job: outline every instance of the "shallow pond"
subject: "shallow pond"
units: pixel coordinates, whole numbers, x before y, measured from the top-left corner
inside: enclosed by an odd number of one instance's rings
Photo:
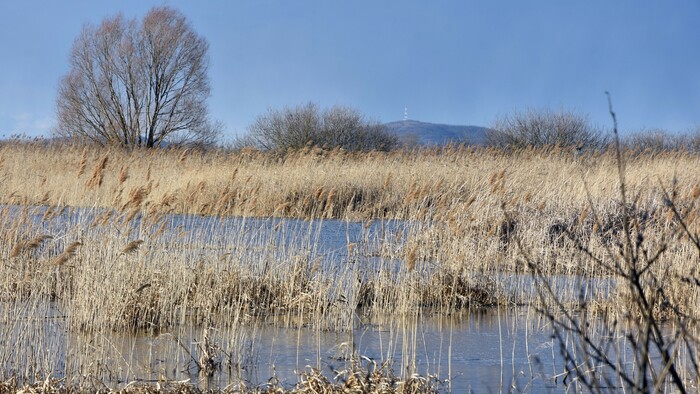
[[[349,367],[351,355],[363,356],[365,366],[388,361],[397,376],[433,376],[440,381],[442,390],[457,392],[558,392],[567,390],[562,383],[563,361],[552,338],[551,326],[529,306],[469,310],[447,316],[415,314],[368,319],[356,316],[351,330],[338,332],[324,331],[290,321],[249,321],[228,326],[203,328],[185,325],[174,329],[138,334],[101,333],[90,335],[68,331],[65,321],[69,318],[52,302],[43,307],[34,305],[25,313],[1,313],[0,332],[5,343],[12,343],[18,349],[28,348],[26,356],[17,357],[12,349],[4,351],[6,375],[23,368],[20,364],[33,358],[47,364],[57,376],[80,373],[104,384],[122,386],[134,381],[155,382],[161,379],[195,382],[203,387],[263,386],[274,379],[285,387],[291,387],[298,381],[300,372],[314,367],[331,379]],[[343,264],[361,257],[364,269],[372,270],[374,266],[398,270],[403,263],[406,234],[417,231],[428,224],[390,221],[360,222],[204,217],[172,215],[163,219],[169,230],[151,243],[150,248],[176,248],[178,255],[194,262],[204,253],[228,253],[234,248],[246,249],[240,256],[253,258],[272,249],[284,255],[303,253],[331,269],[342,270]],[[59,240],[70,231],[90,232],[90,223],[105,212],[98,210],[68,210],[50,220],[42,220],[46,208],[38,208],[32,213],[37,225]],[[575,276],[556,276],[548,279],[554,288],[582,290],[567,293],[585,299],[590,294],[614,287],[611,281],[587,281]],[[516,291],[534,296],[536,284],[530,275],[493,273],[491,279],[505,292]],[[211,376],[201,377],[197,366],[206,344],[216,369]],[[128,224],[138,238],[145,238],[152,230],[138,218]],[[23,337],[26,325],[16,323],[21,320],[36,320],[32,337]],[[23,310],[14,305],[12,311]]]
[[[506,309],[492,308],[472,311],[458,316],[415,316],[368,324],[359,324],[353,332],[337,333],[300,328],[284,328],[273,322],[222,329],[211,328],[207,330],[207,340],[217,349],[213,352],[216,371],[209,377],[200,376],[195,362],[202,354],[204,329],[187,327],[157,333],[97,335],[71,334],[61,327],[61,316],[46,323],[44,343],[51,343],[64,354],[51,355],[56,365],[55,374],[60,376],[63,370],[71,370],[94,359],[103,363],[103,368],[94,375],[108,385],[121,386],[133,381],[154,382],[164,378],[180,381],[187,380],[203,387],[235,387],[243,382],[247,386],[266,386],[272,377],[285,387],[292,387],[299,379],[298,372],[316,368],[332,380],[338,371],[348,369],[350,354],[362,355],[364,365],[389,361],[398,377],[413,373],[439,378],[441,390],[457,392],[495,392],[508,391],[549,392],[563,390],[564,386],[556,384],[554,377],[561,372],[562,362],[554,351],[551,336],[533,310],[526,308]]]

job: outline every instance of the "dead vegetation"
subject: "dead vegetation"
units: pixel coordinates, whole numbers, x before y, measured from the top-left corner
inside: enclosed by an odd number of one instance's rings
[[[548,282],[563,306],[621,319],[633,300],[614,272],[602,269],[590,256],[603,255],[623,244],[626,234],[641,234],[649,250],[663,245],[664,250],[645,273],[664,279],[666,295],[673,298],[674,312],[697,320],[700,287],[690,279],[696,270],[697,250],[692,246],[700,227],[700,179],[695,172],[700,158],[686,152],[627,155],[625,183],[633,204],[620,203],[616,194],[620,183],[613,153],[585,153],[582,157],[561,148],[510,152],[455,147],[425,151],[358,154],[309,148],[279,156],[251,151],[126,151],[67,146],[53,147],[17,143],[0,146],[0,259],[0,329],[6,341],[0,352],[6,366],[0,375],[9,382],[35,381],[37,376],[53,376],[66,343],[46,339],[48,327],[42,322],[15,317],[59,315],[68,330],[97,337],[138,331],[170,332],[184,324],[224,329],[274,319],[275,323],[344,333],[377,317],[414,318],[425,313],[453,314],[481,306],[546,305],[550,298],[539,299],[530,272],[561,280]],[[365,219],[332,253],[318,248],[320,229],[312,219]],[[100,362],[105,353],[89,353],[61,370],[68,388],[81,383],[84,375],[109,381],[109,368]],[[320,392],[337,392],[348,382],[385,387],[368,376],[351,373],[342,382],[331,382],[311,370],[302,378]],[[424,378],[398,379],[384,370],[379,377],[393,382],[394,392],[425,392],[408,390]],[[202,367],[215,365],[215,349],[205,345],[187,359]],[[580,297],[570,278],[587,280],[585,303]],[[669,205],[664,185],[673,185],[673,204]],[[170,386],[174,390],[200,390],[195,386]],[[275,217],[292,217],[300,221],[275,222]],[[48,358],[34,343],[57,354]],[[76,347],[77,351],[97,348],[92,344]]]
[[[307,148],[282,154],[263,153],[255,151],[124,150],[14,143],[2,145],[0,152],[4,165],[0,169],[0,203],[16,204],[95,207],[121,209],[125,206],[142,206],[159,212],[233,216],[360,219],[414,219],[418,218],[451,220],[467,214],[478,222],[498,219],[498,205],[491,194],[493,176],[501,176],[511,200],[525,210],[548,210],[551,217],[565,218],[582,210],[587,203],[585,180],[595,204],[609,205],[615,188],[614,155],[606,152],[574,152],[564,149],[525,149],[508,153],[496,150],[456,147],[417,151],[354,153]],[[642,199],[653,198],[658,189],[658,179],[668,183],[676,174],[682,196],[690,195],[699,182],[692,172],[699,160],[694,154],[673,151],[646,156],[630,151],[627,160],[629,189],[640,192]]]
[[[393,394],[426,394],[439,393],[445,383],[433,376],[423,377],[416,374],[405,379],[397,377],[388,363],[379,364],[365,357],[353,356],[348,368],[340,371],[333,371],[336,379],[330,379],[315,368],[308,368],[300,373],[298,383],[292,387],[283,387],[274,380],[263,386],[248,387],[244,384],[231,385],[223,388],[203,389],[198,385],[188,381],[171,381],[165,380],[153,383],[131,382],[117,390],[98,385],[68,385],[64,379],[47,378],[32,384],[20,385],[14,377],[0,382],[0,393],[53,393],[57,394],[82,393],[100,393],[149,394],[153,393],[176,394],[198,394],[202,393],[221,394],[235,393],[248,394],[327,394],[342,393]]]

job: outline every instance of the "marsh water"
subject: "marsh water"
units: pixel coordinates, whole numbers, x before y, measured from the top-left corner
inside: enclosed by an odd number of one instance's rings
[[[203,387],[265,386],[273,380],[289,388],[298,381],[301,372],[316,369],[332,380],[351,365],[351,355],[359,355],[365,369],[379,368],[386,361],[398,377],[413,373],[437,379],[442,390],[456,392],[558,392],[567,389],[561,383],[563,363],[551,336],[551,327],[529,306],[520,306],[473,309],[445,316],[417,313],[407,317],[362,319],[358,317],[351,330],[336,332],[314,329],[304,325],[262,321],[225,328],[184,326],[169,330],[89,336],[68,331],[64,324],[66,317],[55,303],[48,303],[45,316],[16,316],[17,319],[43,319],[47,327],[43,342],[52,344],[54,369],[58,375],[79,365],[82,352],[91,349],[93,358],[102,359],[109,365],[99,379],[122,386],[131,382],[156,382],[162,379],[194,382]],[[188,237],[222,239],[221,234],[234,234],[252,256],[262,247],[304,251],[327,267],[341,269],[359,255],[370,268],[374,264],[398,268],[402,262],[386,245],[400,247],[407,231],[423,224],[392,221],[353,222],[335,220],[315,221],[268,219],[220,218],[172,215],[166,218],[170,230],[160,238],[166,247],[188,244]],[[99,214],[70,211],[59,215],[48,224],[38,219],[45,213],[40,208],[33,213],[39,226],[49,226],[52,234],[90,222],[89,216]],[[202,376],[195,367],[205,339],[216,349],[216,369],[210,376]],[[501,275],[496,278],[504,289],[516,288],[532,291],[533,279],[526,275]],[[551,280],[563,287],[587,288],[592,285],[579,277],[558,277]],[[0,323],[4,339],[20,343],[22,332],[12,332],[10,321]],[[186,251],[195,257],[202,251],[192,247]],[[4,370],[9,371],[19,366],[6,364]],[[131,226],[140,227],[138,218]],[[221,244],[222,252],[231,246]],[[218,248],[216,241],[207,248]],[[27,342],[26,346],[42,346]]]
[[[116,336],[109,338],[112,348],[121,358],[121,365],[113,370],[113,377],[123,384],[132,381],[156,381],[165,377],[172,380],[195,382],[204,387],[235,387],[243,382],[248,386],[265,386],[273,379],[290,388],[299,380],[299,372],[316,368],[330,379],[350,366],[349,356],[353,351],[363,356],[361,361],[366,368],[377,368],[374,364],[389,360],[395,373],[399,376],[415,361],[414,370],[419,375],[436,377],[442,390],[456,392],[556,392],[565,388],[554,379],[563,369],[549,333],[527,309],[500,310],[495,308],[467,313],[459,317],[422,317],[413,321],[359,326],[351,333],[334,333],[298,328],[282,328],[273,324],[245,328],[234,335],[242,348],[236,350],[242,357],[230,363],[225,354],[219,370],[209,377],[200,376],[190,359],[190,354],[197,354],[197,345],[203,337],[203,330],[184,327],[179,331],[140,335]],[[209,332],[208,336],[223,348],[227,348],[227,332]],[[190,344],[188,352],[178,345],[178,339]]]
[[[60,343],[61,354],[52,355],[58,376],[64,370],[70,370],[89,357],[100,359],[109,364],[108,371],[98,378],[106,385],[123,386],[132,382],[158,382],[164,379],[196,383],[202,388],[252,386],[264,387],[273,380],[288,388],[298,381],[300,372],[317,369],[331,380],[350,367],[350,355],[359,355],[365,369],[377,369],[387,360],[398,377],[411,370],[424,377],[432,376],[440,381],[438,385],[444,392],[559,392],[566,388],[560,383],[563,364],[545,323],[529,308],[490,308],[466,312],[458,316],[417,316],[413,319],[393,320],[358,325],[352,332],[337,333],[303,328],[286,328],[273,322],[225,329],[208,328],[206,336],[222,351],[216,355],[216,369],[210,377],[200,374],[195,361],[201,353],[205,329],[186,326],[160,332],[99,335],[71,334],[61,323],[64,317],[56,310],[45,319],[47,337],[41,343]],[[90,349],[91,354],[76,354],[75,349]]]

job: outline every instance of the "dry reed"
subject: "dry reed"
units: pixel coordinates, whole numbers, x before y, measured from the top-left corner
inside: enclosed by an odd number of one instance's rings
[[[168,199],[167,212],[186,213],[208,212],[219,215],[360,219],[378,218],[411,219],[421,215],[431,219],[459,211],[471,198],[482,215],[499,208],[491,193],[494,187],[509,191],[509,197],[522,208],[543,210],[548,203],[558,215],[568,215],[587,205],[587,190],[596,203],[605,204],[615,196],[614,155],[607,153],[591,153],[580,156],[558,151],[521,151],[506,153],[484,149],[450,148],[409,152],[357,154],[333,151],[321,156],[300,152],[291,152],[281,157],[262,153],[213,151],[198,155],[186,154],[178,150],[152,152],[76,147],[59,147],[16,143],[3,145],[1,155],[6,162],[0,171],[4,181],[0,189],[0,202],[13,203],[24,198],[31,204],[61,205],[122,208],[114,197],[119,190],[129,191],[150,185],[145,201],[158,206],[163,199]],[[698,183],[693,171],[700,159],[689,153],[669,152],[646,156],[630,152],[627,163],[629,187],[644,197],[654,197],[660,181],[669,184],[676,175],[682,198],[689,198]],[[76,167],[79,174],[89,161],[95,163],[92,175],[86,180],[73,176]],[[276,209],[283,204],[289,204],[289,209]],[[42,175],[27,178],[26,173]]]
[[[185,323],[221,327],[275,318],[293,325],[306,325],[322,330],[351,331],[357,318],[369,321],[378,316],[411,316],[433,312],[449,314],[484,305],[511,305],[538,302],[516,243],[520,242],[544,274],[564,278],[583,278],[591,282],[589,304],[613,317],[628,305],[624,290],[579,251],[578,243],[597,254],[618,243],[623,233],[622,212],[632,217],[631,226],[640,230],[649,246],[661,244],[669,230],[680,224],[665,202],[662,185],[675,184],[676,205],[691,229],[700,228],[697,168],[700,158],[688,153],[669,152],[648,156],[627,154],[627,183],[637,202],[632,208],[616,203],[615,159],[608,151],[576,157],[566,151],[526,150],[508,153],[485,149],[456,148],[391,153],[293,152],[278,156],[251,151],[234,152],[216,151],[196,155],[182,151],[127,151],[65,146],[18,144],[1,146],[0,202],[13,205],[0,213],[0,299],[39,306],[42,300],[52,300],[67,314],[69,329],[96,335],[140,329],[168,330]],[[676,239],[652,269],[661,277],[669,277],[668,292],[681,312],[697,319],[700,286],[673,280],[692,270],[696,256],[687,239]],[[358,234],[329,259],[316,245],[320,236],[312,221],[266,227],[252,217],[380,219],[359,227]],[[579,290],[564,281],[551,284],[568,306],[579,304]],[[96,163],[89,181],[75,179],[91,161]],[[25,376],[47,373],[47,366],[32,366]],[[1,355],[9,359],[21,357],[7,346]],[[217,218],[230,216],[239,217],[229,226]],[[394,227],[381,219],[404,219]],[[54,207],[50,211],[34,206],[40,202]],[[26,178],[26,172],[43,176]]]

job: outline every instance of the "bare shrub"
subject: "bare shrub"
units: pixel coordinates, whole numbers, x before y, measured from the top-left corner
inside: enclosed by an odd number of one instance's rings
[[[601,145],[603,139],[600,132],[591,126],[586,116],[568,111],[560,111],[556,112],[547,109],[543,110],[530,110],[523,112],[513,112],[496,119],[494,126],[487,131],[487,145],[502,148],[516,148],[553,146],[587,148],[595,148]]]
[[[688,151],[697,153],[700,152],[700,126],[698,126],[693,129],[687,132],[684,136],[685,146]]]
[[[602,242],[603,250],[595,250],[590,242],[581,241],[572,230],[564,230],[580,256],[594,267],[598,278],[608,277],[613,279],[621,303],[619,311],[608,309],[601,313],[596,313],[596,305],[581,291],[577,301],[573,306],[553,288],[551,276],[541,268],[543,263],[518,239],[520,251],[534,277],[538,296],[542,306],[537,309],[550,323],[553,329],[553,343],[557,344],[565,365],[563,383],[574,391],[609,392],[612,387],[619,391],[639,393],[669,391],[685,393],[694,388],[700,374],[697,352],[698,340],[695,332],[699,319],[687,302],[700,287],[694,267],[688,265],[672,270],[664,261],[665,255],[674,253],[680,238],[690,239],[693,248],[700,252],[700,238],[687,225],[689,219],[676,204],[679,198],[674,187],[670,193],[662,184],[664,208],[676,224],[654,235],[636,216],[639,204],[639,196],[632,196],[626,178],[625,159],[622,153],[615,114],[610,103],[610,112],[614,126],[614,144],[618,173],[617,191],[621,210],[621,228],[613,243]],[[602,226],[603,219],[600,211],[589,198],[590,213],[597,227]],[[663,142],[663,138],[651,140]]]
[[[329,109],[321,110],[315,103],[308,103],[297,107],[278,110],[271,109],[264,115],[259,116],[248,129],[248,135],[238,142],[239,147],[254,147],[265,151],[295,149],[300,149],[310,145],[328,149],[341,148],[347,151],[388,151],[398,147],[398,139],[386,130],[380,123],[366,120],[360,112],[353,108],[342,106],[335,106]]]
[[[658,152],[666,150],[676,150],[685,145],[685,138],[682,136],[670,134],[664,130],[660,129],[655,129],[651,130],[646,130],[627,135],[621,142],[623,147],[637,151],[643,151]]]

